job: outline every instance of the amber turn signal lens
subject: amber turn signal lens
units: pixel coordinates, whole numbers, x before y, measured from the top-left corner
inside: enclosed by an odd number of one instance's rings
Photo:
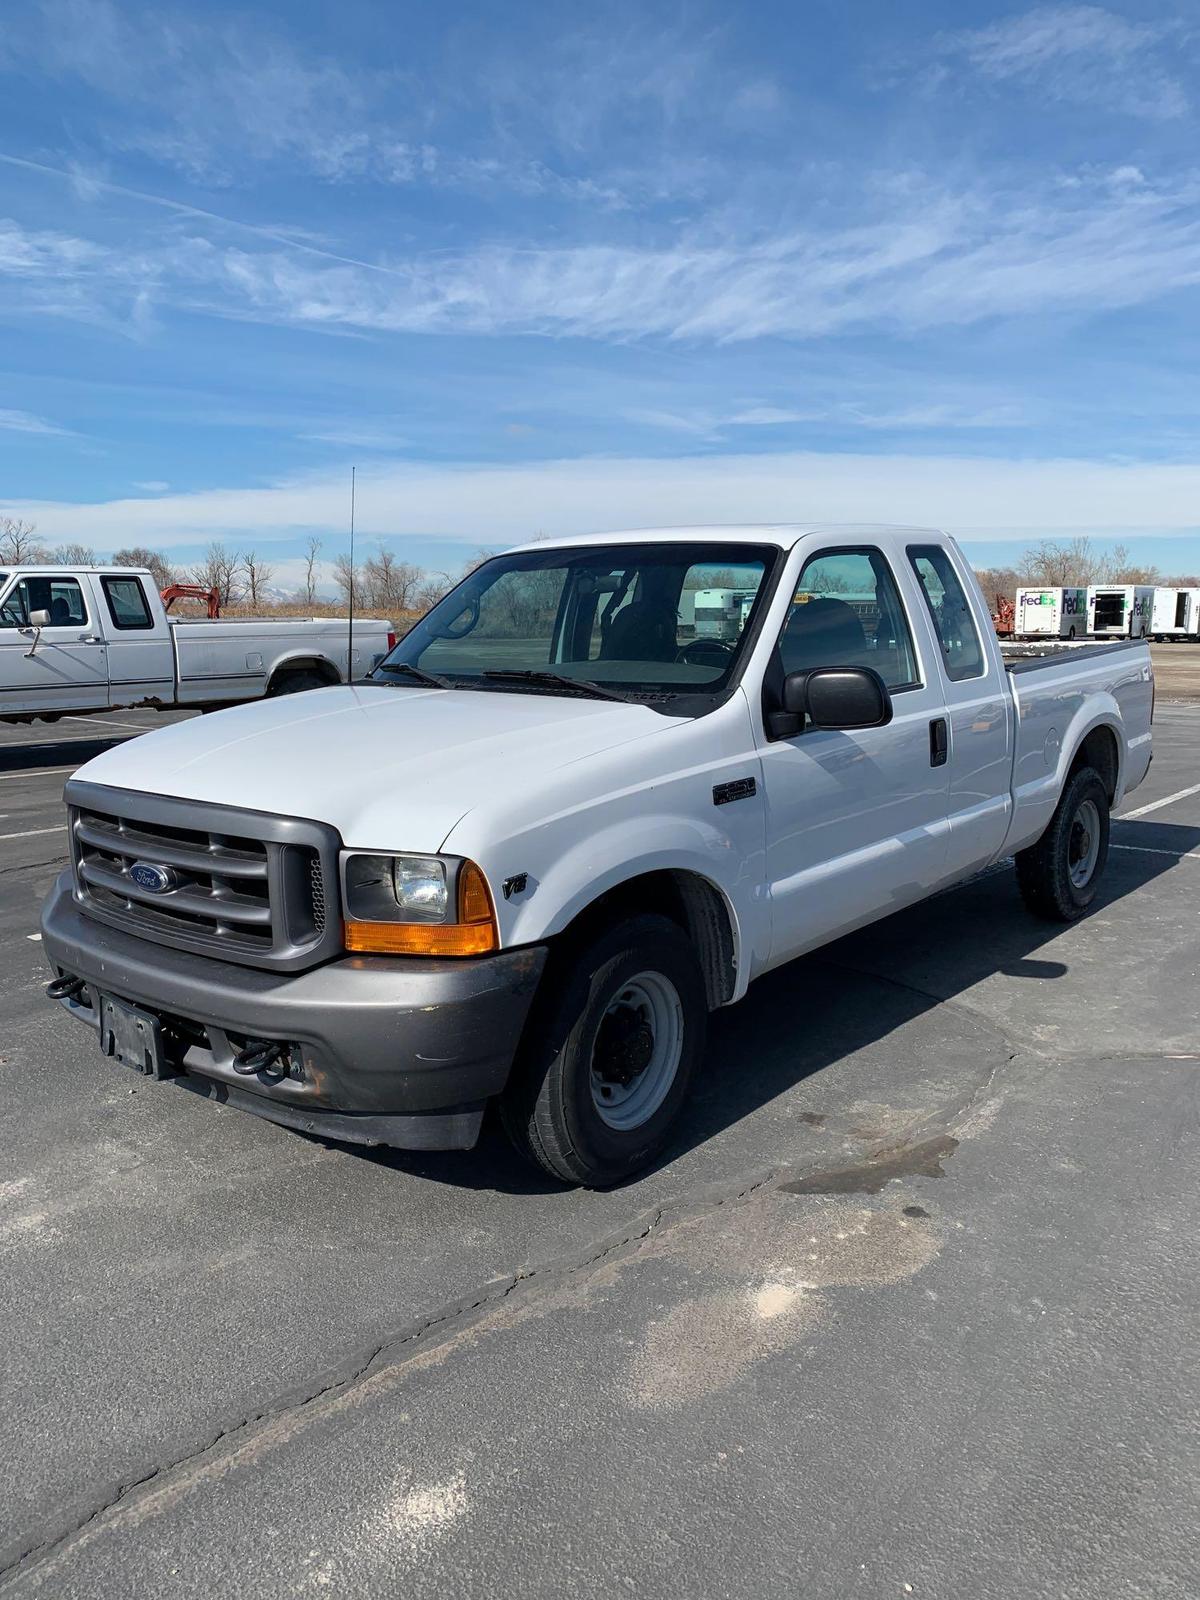
[[[499,947],[493,923],[430,925],[347,921],[345,925],[345,948],[350,952],[434,956],[472,956],[490,952]]]
[[[499,948],[498,932],[491,896],[482,872],[473,862],[463,862],[459,871],[457,889],[458,919],[455,923],[432,924],[346,920],[344,947],[350,952],[434,956],[473,956],[490,952]]]
[[[458,882],[458,901],[459,921],[464,924],[494,923],[494,915],[490,895],[482,873],[473,862],[466,861],[460,870]]]

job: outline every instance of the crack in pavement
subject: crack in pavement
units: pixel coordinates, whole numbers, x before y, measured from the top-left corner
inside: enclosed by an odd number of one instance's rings
[[[660,1203],[585,1252],[515,1270],[442,1306],[401,1330],[378,1339],[312,1381],[181,1445],[177,1450],[116,1482],[102,1484],[0,1554],[0,1591],[62,1559],[125,1516],[151,1515],[178,1499],[206,1469],[232,1469],[240,1458],[278,1445],[334,1407],[366,1392],[371,1380],[403,1373],[418,1357],[450,1353],[458,1339],[476,1328],[520,1291],[518,1314],[534,1308],[553,1291],[574,1285],[614,1258],[631,1259],[650,1236],[745,1201],[765,1187],[794,1182],[829,1158],[827,1151],[799,1163],[785,1163],[718,1185],[702,1186],[673,1201]],[[967,1095],[915,1119],[906,1127],[868,1140],[858,1159],[873,1163],[904,1146],[946,1131],[988,1101],[1001,1068],[1010,1068],[1021,1052],[1010,1050]]]
[[[404,1363],[399,1353],[436,1331],[467,1323],[473,1312],[489,1312],[535,1278],[551,1287],[602,1264],[623,1248],[639,1246],[659,1226],[665,1213],[659,1205],[606,1244],[581,1258],[569,1258],[519,1270],[498,1280],[485,1291],[475,1291],[426,1316],[403,1332],[378,1341],[308,1389],[292,1392],[207,1434],[171,1456],[118,1483],[103,1485],[62,1519],[54,1532],[47,1531],[0,1555],[0,1589],[6,1589],[22,1577],[78,1544],[97,1524],[152,1487],[158,1479],[214,1457],[225,1446],[250,1435],[266,1424],[301,1414],[325,1401],[343,1396],[374,1373]]]

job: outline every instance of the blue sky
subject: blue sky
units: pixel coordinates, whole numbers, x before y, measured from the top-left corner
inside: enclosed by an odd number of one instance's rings
[[[1122,538],[1172,570],[1200,569],[1200,384],[1200,12],[1182,4],[1021,5],[833,0],[751,6],[309,3],[241,8],[96,0],[6,0],[0,47],[0,507],[35,519],[47,540],[157,544],[184,561],[213,536],[268,552],[287,579],[307,533],[344,549],[350,463],[359,466],[359,530],[435,568],[529,533],[700,520],[899,520],[951,526],[982,560],[1010,555],[1044,532]]]

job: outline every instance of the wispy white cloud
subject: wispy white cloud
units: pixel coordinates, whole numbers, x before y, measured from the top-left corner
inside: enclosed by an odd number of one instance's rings
[[[525,334],[619,341],[656,337],[710,344],[772,336],[809,340],[865,328],[904,333],[1048,313],[1088,314],[1136,305],[1200,282],[1200,178],[1158,188],[1124,168],[1013,192],[949,191],[910,175],[881,194],[870,222],[768,235],[713,228],[687,230],[663,246],[581,244],[519,248],[502,244],[366,262],[301,243],[258,249],[233,247],[200,233],[134,249],[0,223],[0,272],[21,283],[27,307],[84,316],[90,307],[146,317],[156,306],[327,332]]]
[[[327,182],[369,182],[541,199],[612,211],[674,191],[679,173],[692,180],[699,164],[669,144],[674,131],[686,124],[690,132],[780,112],[781,92],[768,76],[732,74],[714,33],[638,20],[554,30],[532,45],[520,29],[475,30],[474,49],[455,51],[440,70],[341,59],[299,43],[296,32],[260,14],[206,16],[194,8],[119,4],[111,0],[10,0],[0,50],[0,69],[87,91],[94,103],[73,105],[75,130],[92,124],[92,140],[111,153],[139,154],[208,187],[252,182],[274,166]]]
[[[783,428],[792,431],[815,425],[879,431],[904,431],[1009,428],[1023,424],[1020,409],[1009,404],[971,408],[943,403],[870,409],[847,401],[797,409],[771,404],[747,404],[725,412],[701,408],[675,411],[640,407],[624,411],[624,417],[637,425],[676,434],[690,435],[712,442],[728,439],[740,428]]]
[[[1102,104],[1108,109],[1154,120],[1168,120],[1186,115],[1190,106],[1186,89],[1161,49],[1177,31],[1176,25],[1133,22],[1106,7],[1086,4],[1042,6],[987,26],[943,35],[938,42],[941,58],[961,70],[972,70],[997,83],[1012,83],[1031,87],[1058,100],[1080,104]]]
[[[283,252],[214,251],[200,265],[193,300],[211,310],[310,327],[415,333],[531,333],[617,341],[649,337],[719,342],[769,336],[807,339],[873,326],[909,332],[1047,312],[1088,313],[1142,303],[1200,280],[1200,195],[1194,185],[1169,192],[1092,183],[1078,188],[1012,196],[916,192],[869,224],[765,237],[711,238],[697,232],[662,248],[590,245],[520,249],[496,246],[393,263],[389,276],[310,264]]]
[[[0,432],[4,431],[30,435],[57,437],[69,436],[72,432],[46,419],[23,410],[7,409],[0,408]]]
[[[1024,541],[1033,533],[1087,531],[1123,536],[1200,533],[1200,465],[1013,459],[951,455],[793,453],[655,458],[549,460],[508,467],[467,463],[385,465],[359,473],[358,526],[363,537],[438,539],[493,545],[521,540],[539,530],[564,534],[605,528],[769,521],[901,522],[945,527],[964,535]],[[222,537],[270,542],[314,530],[335,544],[345,536],[346,478],[340,473],[308,476],[271,485],[85,504],[27,501],[7,508],[34,521],[47,540],[78,538],[102,547],[131,541],[168,549]]]
[[[162,480],[146,480],[144,481],[135,481],[132,487],[147,493],[163,493],[169,490],[171,486],[169,482]]]

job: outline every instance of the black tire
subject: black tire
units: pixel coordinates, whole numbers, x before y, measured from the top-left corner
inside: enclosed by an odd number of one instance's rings
[[[1017,880],[1025,905],[1037,915],[1051,921],[1072,922],[1082,916],[1094,900],[1108,854],[1110,823],[1108,795],[1103,781],[1095,770],[1084,766],[1069,778],[1050,823],[1037,843],[1016,855]],[[1094,859],[1087,869],[1093,838],[1096,846]]]
[[[660,1149],[686,1097],[693,1071],[703,1055],[708,1013],[702,976],[690,939],[674,921],[652,913],[634,916],[599,933],[591,942],[565,951],[547,970],[511,1080],[501,1102],[502,1123],[520,1153],[562,1182],[598,1189],[614,1185],[645,1166]],[[628,1129],[611,1126],[605,1117],[620,1117],[621,1101],[602,1115],[596,1100],[607,1095],[628,1096],[627,1106],[643,1084],[641,1074],[650,1074],[657,1045],[651,1032],[651,1062],[634,1067],[631,1083],[592,1082],[602,1022],[609,1025],[608,1070],[625,1072],[645,1047],[646,1034],[635,1024],[635,1037],[630,1056],[613,1049],[613,1032],[628,1027],[625,1018],[644,1016],[620,1000],[625,995],[644,993],[632,980],[645,978],[672,991],[679,1004],[669,1003],[671,1018],[677,1019],[683,1033],[678,1046],[678,1064],[662,1099],[643,1121]],[[653,1088],[654,1078],[645,1077],[646,1091]],[[621,1035],[618,1046],[627,1044],[628,1034]]]
[[[284,673],[274,680],[269,691],[269,697],[303,692],[327,686],[327,680],[317,671],[310,669],[302,669]]]

